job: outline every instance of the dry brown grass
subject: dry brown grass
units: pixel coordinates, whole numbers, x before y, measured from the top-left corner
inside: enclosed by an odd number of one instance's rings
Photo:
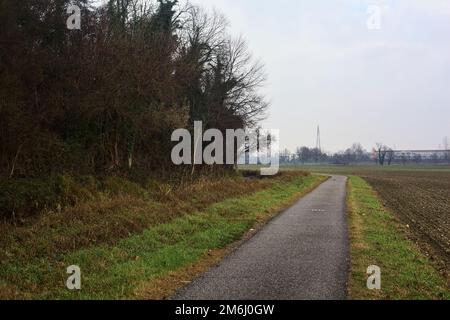
[[[282,175],[269,179],[258,179],[250,180],[242,177],[204,178],[192,183],[175,186],[161,184],[159,190],[150,192],[133,190],[129,194],[124,192],[111,194],[105,193],[95,200],[78,203],[72,207],[57,211],[48,211],[43,213],[37,218],[31,219],[21,226],[16,226],[9,224],[0,224],[0,263],[6,263],[13,260],[21,260],[26,261],[36,257],[45,256],[56,256],[75,250],[101,244],[113,244],[131,235],[140,233],[151,226],[166,223],[178,217],[201,210],[212,204],[231,197],[237,197],[267,188],[280,179],[287,181],[306,173],[283,173]]]

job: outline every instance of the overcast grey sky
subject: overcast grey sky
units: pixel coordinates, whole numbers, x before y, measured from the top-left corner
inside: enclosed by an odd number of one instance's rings
[[[314,146],[316,126],[321,125],[323,147],[329,151],[338,151],[346,148],[354,142],[360,142],[369,150],[379,141],[399,149],[423,149],[438,148],[444,137],[450,135],[450,0],[394,0],[388,1],[336,0],[192,0],[191,2],[210,9],[215,8],[226,16],[230,24],[230,32],[235,35],[242,35],[247,41],[255,57],[265,63],[268,81],[264,92],[272,103],[269,117],[263,126],[281,130],[281,146],[292,150],[301,145]],[[367,27],[369,5],[378,5],[381,9],[381,30],[372,30]]]

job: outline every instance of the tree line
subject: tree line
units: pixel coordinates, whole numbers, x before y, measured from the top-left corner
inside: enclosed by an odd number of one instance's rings
[[[382,143],[377,143],[371,152],[365,150],[360,143],[355,143],[344,151],[338,152],[333,154],[323,152],[316,148],[300,147],[293,153],[286,149],[280,151],[280,163],[285,165],[323,164],[347,165],[356,164],[376,164],[382,166],[417,164],[450,164],[450,152],[448,140],[445,137],[443,150],[417,151],[396,151]]]
[[[228,35],[226,18],[217,13],[208,13],[200,7],[180,4],[175,0],[144,1],[140,0],[111,0],[101,7],[94,6],[92,0],[20,0],[0,0],[0,177],[23,177],[47,175],[59,173],[90,174],[124,172],[131,170],[143,172],[170,171],[173,165],[170,160],[171,134],[176,128],[191,128],[194,121],[203,121],[205,129],[214,128],[222,130],[254,127],[265,114],[267,103],[259,90],[265,79],[262,66],[254,61],[244,40]],[[81,30],[67,29],[67,7],[73,4],[81,7]]]
[[[296,149],[295,154],[286,149],[280,153],[280,162],[284,164],[309,164],[320,163],[343,164],[352,164],[357,163],[372,162],[373,160],[372,154],[366,151],[360,143],[355,143],[349,148],[342,152],[332,154],[326,153],[317,148],[301,147]]]

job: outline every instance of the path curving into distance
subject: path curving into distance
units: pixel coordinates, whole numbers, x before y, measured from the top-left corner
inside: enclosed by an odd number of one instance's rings
[[[346,211],[346,177],[332,175],[332,177],[269,223],[259,232],[218,265],[183,289],[172,299],[176,300],[343,300],[347,298],[347,283],[349,263],[349,244]]]

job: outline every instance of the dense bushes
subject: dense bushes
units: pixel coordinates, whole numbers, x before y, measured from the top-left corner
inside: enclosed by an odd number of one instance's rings
[[[56,175],[51,177],[39,178],[31,178],[9,179],[0,181],[0,218],[5,220],[20,221],[24,218],[32,216],[46,209],[53,210],[61,210],[68,206],[72,206],[78,203],[94,200],[102,194],[111,197],[128,195],[140,198],[150,197],[156,195],[156,190],[151,188],[147,188],[129,180],[124,178],[116,177],[94,178],[93,176],[81,176],[73,177],[66,175]],[[160,183],[154,182],[159,187]]]
[[[68,205],[72,205],[79,201],[92,200],[99,190],[99,183],[92,177],[80,177],[76,179],[68,176],[52,176],[45,178],[34,178],[8,179],[0,181],[0,217],[8,220],[12,218],[14,220],[30,216],[39,212],[44,209],[61,209]]]

